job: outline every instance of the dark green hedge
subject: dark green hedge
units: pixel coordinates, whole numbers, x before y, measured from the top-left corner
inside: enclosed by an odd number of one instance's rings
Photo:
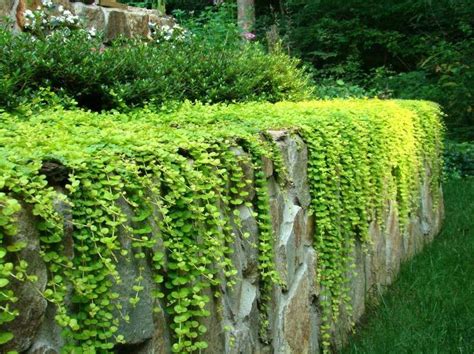
[[[142,106],[147,103],[161,104],[171,101],[196,100],[209,103],[225,102],[299,100],[309,97],[312,88],[308,75],[300,69],[298,61],[282,53],[269,54],[257,43],[245,43],[232,32],[226,42],[217,37],[212,40],[205,40],[199,35],[182,42],[158,43],[135,40],[123,40],[104,48],[99,39],[88,39],[86,33],[78,32],[72,33],[66,37],[61,31],[41,40],[35,39],[28,34],[14,35],[6,30],[0,30],[0,108],[11,110],[31,102],[41,88],[47,88],[58,95],[76,100],[80,106],[94,110],[113,109]]]

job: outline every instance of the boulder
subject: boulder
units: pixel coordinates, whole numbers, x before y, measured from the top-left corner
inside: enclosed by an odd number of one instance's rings
[[[15,337],[3,346],[0,346],[0,352],[6,352],[10,350],[23,351],[30,347],[44,318],[47,302],[41,294],[45,289],[47,281],[47,269],[40,255],[39,234],[35,226],[38,222],[31,212],[31,207],[26,204],[22,203],[22,210],[17,214],[18,225],[17,223],[18,231],[17,235],[13,237],[13,242],[24,242],[27,246],[18,253],[19,258],[26,261],[28,265],[27,274],[37,276],[37,281],[33,282],[27,280],[21,281],[12,280],[11,287],[18,300],[12,308],[19,310],[19,314],[13,321],[6,324],[7,328]]]

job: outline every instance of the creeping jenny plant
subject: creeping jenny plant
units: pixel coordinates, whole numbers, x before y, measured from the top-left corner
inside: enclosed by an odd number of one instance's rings
[[[9,248],[15,238],[16,216],[22,205],[30,205],[39,222],[41,256],[48,267],[49,275],[44,297],[56,306],[56,319],[67,339],[66,351],[99,352],[109,351],[125,339],[118,333],[119,319],[113,314],[120,313],[123,320],[128,320],[113,286],[122,282],[116,265],[119,257],[132,257],[150,264],[156,286],[153,294],[164,306],[172,322],[174,352],[194,352],[208,347],[202,336],[207,330],[200,319],[210,315],[207,305],[218,286],[232,286],[237,272],[231,260],[234,239],[238,236],[246,237],[239,225],[237,206],[246,204],[255,210],[259,231],[258,250],[261,287],[260,308],[263,330],[270,314],[268,304],[274,286],[282,283],[274,266],[272,230],[265,176],[262,171],[262,157],[273,159],[281,180],[286,179],[285,171],[274,145],[265,135],[267,129],[288,129],[301,136],[309,148],[308,180],[312,197],[311,209],[315,216],[314,246],[318,255],[317,280],[321,284],[322,347],[329,348],[331,323],[338,319],[343,308],[350,311],[347,283],[355,240],[368,244],[368,223],[383,220],[386,199],[395,200],[402,229],[417,204],[418,190],[426,168],[430,168],[432,193],[439,193],[441,136],[443,131],[438,106],[429,102],[362,100],[344,101],[203,106],[187,105],[175,113],[159,114],[143,110],[125,114],[112,113],[102,114],[80,111],[46,111],[28,119],[0,113],[0,170],[0,227],[1,235],[0,262],[1,322],[13,321],[19,310],[14,307],[15,295],[8,282],[15,276],[32,281],[25,262],[11,256],[21,245]],[[41,172],[43,164],[53,160],[68,171],[64,181],[65,193],[59,193]],[[135,294],[129,300],[131,307],[138,303],[145,288],[141,274],[130,286]],[[58,200],[70,206],[72,233],[64,230],[64,215],[57,211]],[[242,167],[245,163],[255,169],[254,180],[247,178]],[[73,242],[73,257],[67,252],[64,240],[69,236]],[[122,247],[120,237],[126,237],[131,242],[131,251]],[[253,184],[257,197],[248,199],[248,187]],[[11,339],[12,333],[3,332],[0,338],[4,343]],[[236,154],[234,149],[242,149],[246,154]]]

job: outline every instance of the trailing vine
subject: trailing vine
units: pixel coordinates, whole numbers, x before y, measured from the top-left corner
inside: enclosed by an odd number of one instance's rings
[[[0,241],[3,247],[0,247],[0,325],[8,323],[14,320],[18,314],[18,310],[12,308],[11,304],[18,300],[12,290],[7,288],[11,278],[14,267],[13,263],[8,261],[6,258],[8,251],[12,251],[12,249],[5,246],[8,237],[15,235],[16,231],[14,216],[21,208],[17,200],[13,199],[6,194],[0,192]],[[2,331],[0,334],[0,344],[6,343],[13,338],[13,334],[8,331]]]
[[[141,110],[126,114],[54,110],[41,113],[26,120],[0,112],[0,152],[2,156],[0,190],[0,322],[2,329],[18,315],[11,279],[34,281],[25,262],[13,257],[24,245],[13,243],[20,201],[31,207],[39,222],[41,256],[48,268],[48,282],[42,296],[55,305],[57,322],[62,328],[67,342],[65,350],[89,353],[112,351],[115,345],[128,341],[118,328],[131,319],[126,309],[139,305],[145,288],[145,273],[152,271],[155,311],[165,310],[170,318],[174,352],[196,352],[206,349],[204,318],[208,317],[211,298],[221,296],[221,287],[232,287],[236,282],[237,270],[231,259],[235,239],[249,237],[242,229],[238,207],[245,206],[253,210],[259,231],[257,248],[261,295],[259,301],[261,340],[268,343],[269,306],[275,284],[285,287],[276,270],[274,258],[274,238],[263,158],[271,159],[280,183],[286,183],[286,172],[279,151],[264,131],[272,129],[287,129],[301,136],[309,149],[308,176],[316,224],[314,246],[318,254],[317,279],[321,286],[322,342],[324,351],[330,347],[332,326],[342,314],[351,312],[348,284],[355,242],[360,242],[366,249],[370,243],[368,228],[371,222],[382,224],[387,212],[386,200],[394,200],[402,229],[418,204],[418,189],[429,167],[431,189],[438,195],[442,130],[439,107],[427,102],[348,101],[212,106],[186,104],[178,111],[165,114]],[[127,287],[130,298],[120,299],[119,287],[123,287],[121,269],[128,261],[136,265],[137,275]],[[44,165],[53,162],[64,176],[54,182],[45,171]],[[0,334],[0,343],[7,343],[14,334],[5,331]]]

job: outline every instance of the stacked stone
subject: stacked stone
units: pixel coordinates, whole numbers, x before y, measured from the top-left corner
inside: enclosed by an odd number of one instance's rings
[[[307,175],[308,149],[301,138],[285,131],[268,132],[279,148],[288,174],[288,184],[281,184],[270,160],[263,160],[263,170],[269,187],[271,215],[275,237],[274,254],[278,272],[286,286],[274,285],[267,316],[269,323],[265,342],[261,335],[262,324],[258,306],[261,296],[258,268],[258,227],[252,207],[239,205],[242,231],[250,234],[248,238],[236,237],[232,259],[237,271],[235,286],[230,289],[222,285],[212,291],[219,291],[222,296],[213,299],[208,305],[211,316],[202,321],[208,329],[204,339],[209,345],[207,353],[319,353],[320,331],[320,298],[321,290],[316,282],[317,252],[313,247],[314,228],[318,221],[310,213],[310,193]],[[409,223],[401,232],[394,201],[388,200],[383,226],[373,222],[370,226],[371,244],[365,253],[360,244],[356,244],[354,254],[356,273],[350,273],[350,288],[353,310],[351,315],[343,313],[341,320],[333,325],[333,341],[337,347],[345,341],[351,322],[359,320],[364,312],[367,300],[377,295],[394,280],[402,261],[410,258],[430,242],[439,230],[443,215],[443,200],[433,200],[429,184],[429,168],[420,189],[418,211],[412,215]],[[121,295],[118,300],[130,317],[129,322],[121,321],[117,335],[122,334],[126,342],[118,348],[119,352],[150,354],[171,352],[170,322],[164,311],[153,313],[154,306],[164,307],[162,303],[155,303],[151,295],[154,285],[151,268],[144,259],[136,260],[124,227],[120,235],[122,248],[128,250],[128,257],[120,256],[117,267],[123,283],[112,289]],[[2,350],[11,349],[32,354],[59,353],[64,342],[60,335],[60,327],[54,322],[55,308],[40,295],[47,282],[46,266],[40,256],[39,237],[35,227],[36,219],[27,205],[23,205],[19,220],[18,239],[26,241],[28,247],[21,251],[20,257],[28,262],[30,271],[38,277],[37,283],[17,283],[15,292],[19,297],[20,314],[9,326],[15,338]],[[59,201],[55,208],[66,217],[64,247],[69,257],[74,257],[71,220],[69,206]],[[140,273],[143,277],[144,289],[136,306],[132,307],[127,300],[135,295],[130,286]],[[243,166],[246,179],[253,179],[254,172],[251,166]],[[132,213],[126,202],[118,202],[122,209],[131,219]],[[253,189],[246,198],[251,201],[256,197]],[[159,228],[150,221],[153,232],[159,234]],[[242,149],[235,149],[234,154],[246,154]]]
[[[165,25],[170,25],[174,23],[172,18],[163,14],[159,11],[126,6],[119,8],[106,7],[95,4],[88,5],[82,2],[72,2],[68,0],[52,0],[56,4],[61,5],[67,10],[80,17],[84,22],[86,28],[91,29],[93,28],[99,32],[104,33],[104,41],[108,42],[121,35],[128,37],[150,37],[150,32],[149,23],[153,23],[159,26]],[[14,30],[21,30],[24,26],[24,13],[26,9],[34,10],[41,4],[41,0],[2,0],[0,3],[0,18],[7,18],[12,20]]]

